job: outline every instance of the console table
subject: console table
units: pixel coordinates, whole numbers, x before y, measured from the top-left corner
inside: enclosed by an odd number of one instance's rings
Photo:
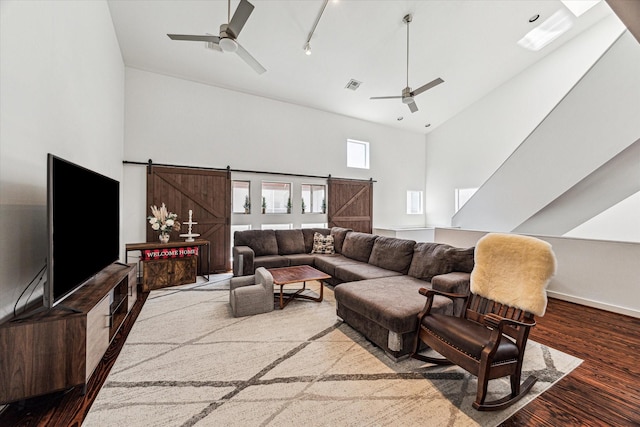
[[[210,243],[208,240],[198,239],[192,242],[178,241],[166,243],[153,242],[143,243],[132,243],[125,246],[127,261],[129,258],[129,252],[135,251],[156,250],[171,249],[183,247],[193,247],[206,248],[206,258],[201,249],[199,250],[198,257],[201,261],[196,265],[195,260],[196,256],[189,256],[182,258],[161,258],[150,260],[142,260],[140,255],[138,258],[138,264],[143,263],[141,270],[143,274],[142,283],[142,290],[146,292],[153,289],[187,283],[189,283],[192,277],[195,283],[196,268],[199,270],[200,275],[209,281],[210,261]],[[206,260],[206,269],[203,265]]]

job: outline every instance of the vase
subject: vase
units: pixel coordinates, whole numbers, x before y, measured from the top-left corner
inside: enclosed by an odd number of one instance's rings
[[[161,243],[168,243],[169,241],[170,235],[165,233],[161,233],[159,236],[159,239]]]

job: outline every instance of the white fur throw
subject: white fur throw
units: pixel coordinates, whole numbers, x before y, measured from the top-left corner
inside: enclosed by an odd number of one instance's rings
[[[534,237],[511,234],[489,233],[478,241],[475,251],[475,265],[471,275],[470,289],[472,293],[491,299],[498,302],[530,312],[538,316],[543,316],[545,312],[547,303],[546,287],[556,270],[556,260],[550,244]]]

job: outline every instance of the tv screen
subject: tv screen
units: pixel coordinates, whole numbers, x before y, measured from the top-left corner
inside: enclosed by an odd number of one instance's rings
[[[48,153],[47,205],[48,237],[47,281],[44,288],[44,306],[51,308],[104,268],[119,259],[119,182],[113,179]]]

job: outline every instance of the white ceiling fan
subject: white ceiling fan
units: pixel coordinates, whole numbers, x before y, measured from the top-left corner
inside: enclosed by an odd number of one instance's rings
[[[444,82],[441,78],[437,78],[430,82],[412,91],[409,85],[409,75],[408,77],[409,69],[409,24],[412,20],[411,13],[404,16],[403,20],[407,25],[407,86],[402,91],[400,96],[392,96],[372,97],[369,99],[395,99],[400,98],[404,104],[407,104],[412,113],[418,112],[418,107],[414,101],[414,97]]]
[[[208,35],[193,35],[167,34],[172,40],[187,41],[194,41],[207,42],[210,48],[223,52],[234,52],[258,73],[261,74],[267,70],[238,43],[237,38],[253,10],[254,6],[246,0],[241,0],[232,17],[230,15],[230,0],[228,0],[228,23],[220,25],[220,36]]]

